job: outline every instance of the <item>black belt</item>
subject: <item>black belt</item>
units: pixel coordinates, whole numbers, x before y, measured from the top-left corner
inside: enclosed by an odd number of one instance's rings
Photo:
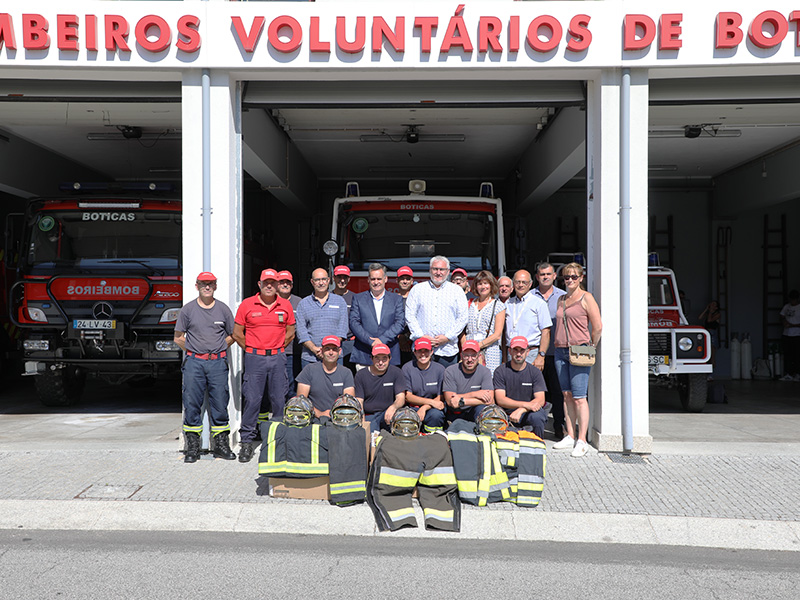
[[[284,348],[274,349],[259,349],[251,347],[246,347],[245,350],[248,353],[263,356],[268,356],[280,354],[285,352]]]

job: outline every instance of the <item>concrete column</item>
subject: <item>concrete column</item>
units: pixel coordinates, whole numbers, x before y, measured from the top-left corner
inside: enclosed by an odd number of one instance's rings
[[[631,260],[631,286],[627,291],[620,288],[620,263],[621,251],[619,213],[620,186],[622,171],[620,161],[620,95],[621,69],[608,69],[595,79],[587,81],[587,224],[588,268],[587,287],[595,296],[600,306],[603,324],[603,334],[597,363],[592,370],[589,395],[593,444],[602,451],[622,451],[620,340],[620,308],[621,294],[630,294],[632,326],[631,330],[632,374],[631,379],[634,452],[651,452],[652,439],[649,433],[649,398],[647,360],[647,273],[648,189],[648,78],[646,70],[636,69],[631,70],[630,176],[631,202],[631,234],[627,247]]]
[[[218,287],[215,297],[228,305],[234,314],[242,298],[242,212],[241,89],[239,83],[231,80],[228,74],[212,71],[210,100],[211,124],[211,259],[210,270],[218,277]],[[182,82],[182,136],[183,236],[184,302],[196,297],[195,277],[205,269],[203,263],[202,208],[203,204],[202,106],[201,74],[198,69],[184,74]],[[238,432],[241,412],[241,378],[242,362],[241,351],[233,344],[229,357],[230,373],[230,394],[229,413],[232,434]]]

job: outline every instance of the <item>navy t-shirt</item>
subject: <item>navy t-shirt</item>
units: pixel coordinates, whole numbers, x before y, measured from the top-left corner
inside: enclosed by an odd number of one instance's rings
[[[418,368],[414,360],[403,365],[402,369],[405,379],[407,390],[416,395],[425,398],[433,398],[441,394],[445,367],[437,362],[431,362],[429,366],[425,371]]]
[[[371,373],[369,368],[365,368],[358,371],[355,376],[355,396],[364,400],[364,414],[374,414],[385,410],[394,403],[396,395],[406,392],[405,378],[400,368],[390,364],[387,370],[382,376],[376,376]]]
[[[354,386],[353,376],[350,370],[339,364],[333,374],[324,371],[323,363],[318,362],[307,365],[296,378],[297,383],[310,385],[309,396],[313,406],[321,412],[325,412],[331,409],[336,399],[342,395],[344,389]]]
[[[527,402],[532,400],[535,393],[548,391],[542,372],[533,365],[526,363],[525,368],[520,371],[515,371],[506,363],[496,368],[493,376],[494,388],[504,390],[508,398],[516,401]]]

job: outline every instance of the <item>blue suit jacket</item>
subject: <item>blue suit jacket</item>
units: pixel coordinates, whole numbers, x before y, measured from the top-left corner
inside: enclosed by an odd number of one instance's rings
[[[391,364],[400,365],[400,354],[397,337],[405,328],[404,304],[402,297],[398,294],[386,291],[383,302],[380,322],[377,321],[377,317],[370,290],[355,295],[353,299],[349,318],[350,328],[355,336],[355,341],[351,356],[351,363],[370,365],[372,361],[371,351],[372,345],[371,337],[377,337],[391,349]]]

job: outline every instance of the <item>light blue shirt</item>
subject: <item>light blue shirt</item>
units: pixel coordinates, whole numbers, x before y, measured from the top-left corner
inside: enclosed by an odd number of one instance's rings
[[[548,304],[531,290],[521,299],[514,295],[506,302],[506,331],[507,339],[510,340],[517,336],[525,336],[528,340],[529,347],[536,347],[540,345],[542,331],[552,326],[552,321]],[[536,357],[536,353],[529,353],[527,361],[532,362]]]
[[[296,312],[296,325],[297,339],[300,344],[310,341],[319,347],[324,336],[334,335],[345,339],[348,333],[348,310],[345,300],[340,296],[330,292],[324,305],[312,294],[302,299],[298,304]],[[316,360],[315,356],[304,346],[301,352],[310,360]]]

